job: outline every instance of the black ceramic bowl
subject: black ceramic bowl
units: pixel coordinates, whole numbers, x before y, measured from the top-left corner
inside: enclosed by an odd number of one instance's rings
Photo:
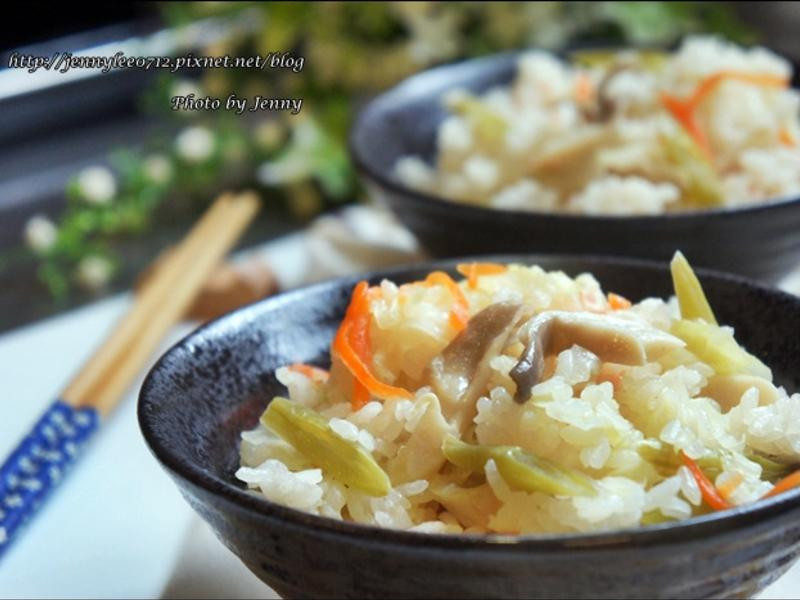
[[[581,597],[743,597],[753,595],[784,573],[800,554],[800,489],[754,505],[679,523],[588,535],[534,536],[478,536],[434,535],[382,529],[317,517],[275,504],[249,492],[235,479],[240,431],[254,427],[269,398],[284,391],[273,375],[275,368],[297,360],[326,365],[330,342],[347,305],[355,278],[317,285],[268,299],[237,311],[195,331],[168,351],[149,372],[140,394],[138,416],[146,442],[196,511],[211,525],[220,539],[259,577],[284,597],[464,598]],[[731,277],[701,272],[701,279],[720,321],[735,326],[740,340],[772,367],[779,381],[794,390],[800,385],[800,299]],[[667,265],[617,259],[581,259],[565,257],[510,256],[497,259],[539,264],[547,269],[562,269],[571,275],[589,271],[606,287],[635,300],[651,295],[666,296],[672,291]],[[389,271],[385,275],[399,282],[417,280],[436,267],[453,272],[454,261]]]
[[[737,273],[774,283],[800,263],[800,198],[780,199],[741,208],[709,210],[666,215],[626,217],[570,215],[538,212],[506,211],[457,203],[414,190],[399,183],[393,176],[393,168],[399,158],[411,154],[421,156],[433,164],[436,153],[436,129],[447,114],[441,103],[442,93],[458,87],[479,91],[510,83],[516,75],[516,54],[502,54],[439,67],[414,76],[372,101],[360,114],[351,133],[350,148],[354,160],[372,196],[390,207],[434,257],[443,257],[483,253],[520,252],[617,255],[667,261],[678,247],[696,265]]]

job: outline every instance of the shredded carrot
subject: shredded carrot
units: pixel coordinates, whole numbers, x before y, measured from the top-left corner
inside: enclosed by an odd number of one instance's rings
[[[729,501],[731,495],[739,486],[743,481],[743,476],[738,472],[733,474],[733,476],[722,484],[716,487],[719,493],[725,500]]]
[[[393,397],[411,398],[412,394],[407,390],[380,382],[371,373],[366,363],[371,363],[371,350],[369,340],[370,306],[370,290],[366,281],[361,281],[355,286],[350,304],[333,342],[332,349],[355,378],[353,397],[351,401],[354,410],[358,410],[368,401],[371,394],[382,399]]]
[[[791,132],[786,128],[782,128],[779,132],[779,140],[783,145],[791,147],[795,147],[797,144],[795,139]]]
[[[687,101],[683,101],[665,93],[661,93],[661,99],[663,104],[693,139],[709,161],[713,160],[713,156],[707,138],[695,120],[694,112],[695,106]]]
[[[329,375],[328,371],[314,366],[303,363],[295,363],[288,366],[288,370],[300,373],[306,376],[306,377],[315,381],[324,381],[328,379]]]
[[[710,507],[716,510],[724,510],[732,507],[730,503],[722,497],[717,489],[704,473],[694,460],[681,449],[680,456],[682,461],[691,472],[695,479],[701,492],[703,498]]]
[[[356,379],[354,382],[353,395],[351,401],[351,407],[353,411],[359,410],[369,402],[370,392],[368,388],[360,381]]]
[[[357,356],[366,364],[371,363],[371,349],[369,337],[370,302],[370,289],[366,282],[361,281],[354,290],[353,297],[347,311],[353,323],[349,337],[349,342]],[[357,377],[354,383],[352,403],[353,410],[358,410],[370,400],[370,391]]]
[[[702,80],[692,94],[682,99],[663,92],[661,98],[663,104],[678,122],[682,125],[708,158],[712,160],[713,156],[706,136],[697,123],[695,117],[695,111],[703,100],[724,80],[731,79],[757,85],[771,87],[785,87],[789,84],[787,78],[771,75],[724,70],[712,74]]]
[[[464,263],[458,264],[456,268],[458,272],[467,278],[470,289],[477,288],[478,278],[485,275],[493,275],[502,273],[507,270],[507,266],[502,264],[485,262],[483,263],[471,262],[473,263]]]
[[[760,86],[771,87],[788,87],[788,78],[774,75],[723,70],[715,73],[709,76],[703,80],[693,94],[692,100],[695,105],[712,92],[715,87],[725,79],[731,79]]]
[[[608,311],[608,307],[602,295],[594,291],[581,290],[579,294],[581,303],[586,310],[597,313],[605,313]]]
[[[425,285],[445,285],[453,297],[453,304],[450,314],[450,325],[457,331],[461,331],[466,325],[469,319],[469,303],[463,292],[456,282],[446,273],[442,271],[434,271],[427,276],[424,282]]]
[[[770,491],[761,498],[766,498],[778,495],[796,487],[800,486],[800,471],[796,471],[778,481]]]
[[[588,104],[594,98],[594,88],[591,80],[587,74],[583,73],[579,73],[575,81],[575,87],[574,94],[576,102],[580,104]]]
[[[423,280],[401,285],[398,289],[401,293],[398,297],[398,302],[402,303],[406,301],[405,297],[402,293],[406,291],[414,285],[422,285],[426,286],[439,285],[445,285],[453,298],[453,305],[449,317],[449,321],[454,330],[458,332],[464,329],[469,319],[469,302],[458,284],[446,273],[442,271],[433,271]]]
[[[338,334],[334,342],[335,350],[345,365],[356,378],[360,382],[375,396],[384,399],[394,397],[409,398],[413,396],[408,390],[383,383],[376,379],[346,340],[354,323],[345,323]]]
[[[608,294],[608,300],[610,307],[614,310],[620,310],[629,308],[633,305],[629,300],[622,296],[612,292]]]

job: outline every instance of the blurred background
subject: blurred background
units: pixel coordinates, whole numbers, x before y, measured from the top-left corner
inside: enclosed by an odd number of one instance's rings
[[[371,96],[415,72],[437,64],[508,49],[539,47],[556,50],[580,44],[620,43],[671,48],[687,33],[711,32],[744,44],[760,43],[800,62],[800,6],[793,2],[631,2],[439,3],[435,2],[331,3],[110,3],[103,8],[27,2],[8,7],[16,17],[0,23],[0,242],[0,330],[7,330],[131,286],[137,274],[157,253],[176,240],[221,189],[256,187],[266,205],[242,246],[250,246],[306,227],[315,216],[345,204],[365,201],[346,151],[347,130],[360,105]],[[126,56],[174,55],[250,55],[289,51],[305,58],[304,70],[184,69],[177,71],[129,69],[109,72],[73,69],[67,74],[7,68],[12,52],[47,56],[57,51],[94,56],[124,52]],[[225,111],[171,112],[169,98],[178,95],[227,97],[232,91],[240,96],[299,97],[305,100],[301,113],[265,112],[237,116]]]
[[[204,319],[266,294],[335,273],[408,260],[417,251],[412,237],[389,217],[359,206],[369,202],[347,153],[347,132],[360,107],[374,95],[418,71],[440,64],[510,49],[537,48],[556,50],[583,45],[620,44],[672,48],[688,33],[709,32],[740,43],[765,45],[800,63],[800,2],[561,2],[221,3],[116,2],[103,4],[11,2],[0,25],[0,363],[5,401],[0,449],[8,453],[127,308],[131,297],[118,293],[136,285],[155,256],[176,242],[222,190],[256,188],[265,205],[240,245],[238,258],[262,257],[248,272],[220,271],[218,292],[203,290],[204,304],[162,342],[162,351]],[[240,563],[193,512],[147,450],[135,419],[137,384],[102,428],[91,450],[29,530],[20,536],[0,572],[0,597],[155,597],[182,598],[277,597]],[[290,52],[305,59],[303,71],[211,69],[101,71],[75,68],[66,73],[7,68],[12,54],[51,56],[58,51],[80,56],[220,56]],[[300,114],[170,111],[170,98],[177,95],[227,97],[231,92],[240,97],[300,97],[304,102]],[[797,577],[785,577],[763,599],[795,596]],[[246,284],[245,294],[224,294],[237,282]]]

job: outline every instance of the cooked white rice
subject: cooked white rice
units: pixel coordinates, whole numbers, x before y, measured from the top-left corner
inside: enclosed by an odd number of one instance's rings
[[[672,347],[648,354],[645,364],[628,365],[609,362],[576,343],[547,358],[545,373],[522,404],[515,401],[517,385],[510,374],[524,350],[518,329],[492,356],[485,356],[485,383],[475,401],[474,416],[460,426],[448,417],[448,399],[433,390],[432,365],[458,334],[451,317],[456,295],[444,282],[398,286],[387,280],[370,292],[368,329],[371,348],[370,372],[381,382],[413,392],[409,398],[374,396],[357,410],[351,405],[353,377],[335,352],[330,375],[303,367],[281,367],[276,377],[287,387],[289,401],[317,411],[337,437],[361,448],[388,474],[392,486],[384,496],[373,496],[344,484],[264,425],[242,434],[241,463],[237,477],[270,500],[318,515],[387,527],[434,533],[517,533],[585,531],[636,526],[657,520],[682,520],[709,510],[692,473],[676,456],[679,449],[699,462],[717,456],[717,467],[707,472],[728,504],[737,505],[756,501],[773,487],[755,457],[766,457],[789,465],[800,462],[800,396],[774,387],[767,371],[732,392],[710,392],[721,374],[689,350],[686,343],[668,334],[680,317],[676,303],[650,298],[633,305],[607,297],[589,273],[572,279],[560,272],[549,273],[535,266],[513,265],[457,284],[468,305],[468,331],[477,313],[499,302],[521,303],[531,315],[557,310],[573,315],[590,315],[632,327],[640,336],[662,335]],[[591,479],[595,495],[564,496],[515,488],[502,477],[493,459],[480,472],[466,473],[444,458],[442,444],[449,433],[471,444],[513,446]],[[657,457],[673,457],[665,467]]]
[[[463,90],[453,90],[443,98],[451,113],[440,125],[437,133],[438,153],[435,169],[416,156],[403,157],[396,165],[395,176],[406,185],[453,200],[507,210],[553,211],[582,214],[645,215],[756,202],[800,193],[799,94],[788,86],[792,73],[791,63],[764,48],[743,48],[713,37],[688,37],[674,54],[635,53],[578,53],[570,64],[542,51],[527,52],[519,58],[517,77],[510,86],[495,88],[476,98]],[[699,132],[694,132],[671,111],[663,96],[684,101],[706,86],[707,91],[691,112]]]

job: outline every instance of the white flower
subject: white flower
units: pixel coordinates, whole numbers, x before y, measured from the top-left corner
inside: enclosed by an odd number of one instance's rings
[[[268,186],[283,184],[302,180],[310,175],[314,167],[313,161],[309,156],[321,140],[321,135],[316,125],[311,120],[305,120],[294,126],[292,130],[292,138],[289,150],[278,159],[263,163],[257,170],[256,176],[261,183]]]
[[[108,282],[112,274],[112,265],[106,258],[95,255],[90,255],[83,258],[78,265],[77,274],[79,282],[86,288],[92,290],[98,290],[105,286]]]
[[[164,183],[168,181],[172,175],[172,165],[170,161],[166,156],[159,154],[155,154],[146,158],[143,163],[143,169],[146,177],[155,183]]]
[[[320,130],[313,121],[307,119],[298,123],[293,129],[294,142],[298,148],[309,150],[314,148],[319,143],[321,136]]]
[[[214,150],[215,140],[211,131],[204,127],[194,126],[183,130],[177,137],[175,143],[177,152],[182,158],[188,162],[200,163],[206,160],[210,157]]]
[[[263,184],[269,186],[273,186],[291,182],[299,181],[307,177],[311,172],[309,161],[303,160],[301,156],[295,154],[293,155],[288,155],[281,160],[269,161],[262,164],[257,170],[256,174],[259,181]]]
[[[110,203],[116,193],[117,189],[116,180],[113,174],[108,168],[101,166],[93,166],[83,169],[78,175],[78,184],[81,195],[85,201],[91,204],[101,205],[105,205]]]
[[[35,251],[41,253],[47,251],[55,243],[57,236],[57,229],[51,220],[42,215],[35,215],[26,222],[24,233],[25,240],[29,247]]]

